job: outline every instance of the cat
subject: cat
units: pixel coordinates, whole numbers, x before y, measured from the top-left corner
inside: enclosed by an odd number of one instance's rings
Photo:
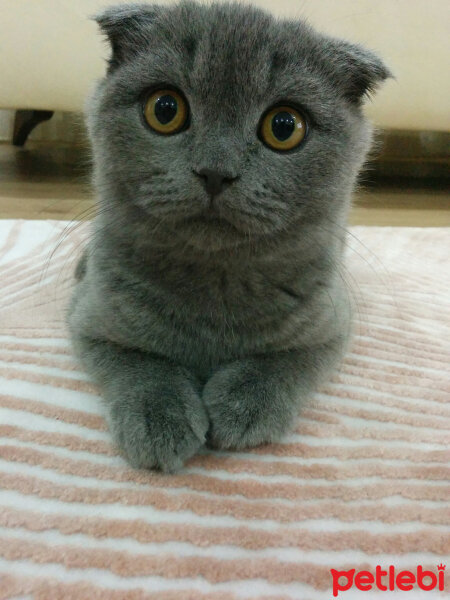
[[[391,73],[375,55],[356,45],[321,35],[303,22],[275,18],[258,8],[232,3],[201,4],[186,1],[176,5],[125,5],[108,9],[95,19],[113,49],[105,78],[99,82],[87,107],[87,123],[93,150],[94,176],[99,206],[89,243],[76,271],[76,283],[67,318],[75,353],[100,387],[106,401],[110,429],[118,447],[132,466],[174,472],[204,445],[220,449],[240,449],[278,440],[295,425],[299,408],[339,362],[351,331],[351,308],[339,267],[345,243],[345,227],[352,189],[371,143],[372,130],[361,112],[363,101]]]

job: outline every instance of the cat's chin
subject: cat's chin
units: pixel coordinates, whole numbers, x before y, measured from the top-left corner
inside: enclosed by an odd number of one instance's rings
[[[230,208],[219,210],[209,206],[200,208],[200,210],[187,214],[173,212],[170,219],[166,218],[160,219],[145,207],[135,204],[127,206],[128,214],[134,213],[135,224],[139,229],[144,238],[147,226],[151,233],[152,242],[157,245],[168,246],[175,250],[179,246],[186,249],[191,248],[197,251],[209,253],[224,250],[236,249],[254,245],[257,241],[263,238],[267,241],[273,236],[277,235],[278,231],[273,223],[263,222]]]
[[[210,206],[198,213],[187,218],[185,223],[192,224],[203,229],[210,228],[217,235],[226,235],[231,232],[240,236],[244,236],[248,239],[249,236],[256,237],[273,233],[276,228],[274,223],[260,217],[259,215],[251,216],[246,212],[225,204],[220,208]]]
[[[217,215],[209,215],[201,214],[186,219],[177,226],[176,236],[186,244],[197,249],[212,251],[239,246],[248,241],[248,236],[227,220]]]
[[[191,227],[203,230],[211,228],[210,229],[214,230],[216,235],[222,233],[226,234],[231,230],[235,230],[233,231],[239,233],[242,231],[231,220],[224,215],[214,210],[208,209],[187,218],[184,223]]]

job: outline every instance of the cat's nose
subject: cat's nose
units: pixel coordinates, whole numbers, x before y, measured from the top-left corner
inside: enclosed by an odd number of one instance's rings
[[[216,196],[232,183],[232,182],[238,178],[230,172],[225,170],[221,171],[207,168],[203,168],[199,170],[194,170],[194,173],[201,178],[208,194],[212,196]]]

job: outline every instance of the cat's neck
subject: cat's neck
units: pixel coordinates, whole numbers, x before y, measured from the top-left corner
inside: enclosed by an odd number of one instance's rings
[[[295,279],[301,270],[305,275],[311,270],[316,271],[321,264],[327,270],[341,255],[343,243],[343,235],[333,230],[324,228],[320,223],[293,227],[288,231],[279,232],[271,238],[255,239],[243,244],[224,248],[216,251],[178,243],[176,239],[169,242],[145,234],[145,225],[138,230],[103,219],[99,219],[97,225],[98,246],[104,253],[114,257],[116,262],[121,264],[121,270],[144,279],[155,279],[159,281],[174,284],[178,281],[187,280],[200,286],[225,276],[232,280],[254,276],[258,278],[262,272],[269,278],[279,281]]]
[[[321,260],[326,262],[339,260],[342,253],[346,231],[344,226],[346,211],[333,215],[334,219],[328,219],[326,215],[304,215],[299,222],[292,221],[288,228],[268,235],[241,235],[235,240],[221,239],[220,232],[212,233],[208,238],[185,238],[183,223],[171,228],[162,223],[154,223],[146,213],[131,203],[112,197],[107,204],[101,196],[100,210],[96,219],[97,237],[102,240],[101,244],[123,260],[131,269],[169,272],[173,270],[181,273],[184,269],[201,273],[213,271],[235,273],[254,270],[270,272],[291,266],[296,270]]]

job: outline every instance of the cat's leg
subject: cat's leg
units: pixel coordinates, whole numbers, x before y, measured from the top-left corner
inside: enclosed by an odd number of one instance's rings
[[[207,415],[200,398],[198,381],[188,370],[162,359],[139,351],[127,349],[112,343],[74,335],[73,342],[77,353],[87,370],[101,386],[108,410],[110,430],[117,444],[132,466],[139,468],[155,468],[170,472],[175,471],[204,444],[208,425]]]
[[[208,432],[208,445],[218,448],[244,448],[279,440],[283,434],[293,427],[300,405],[329,373],[342,353],[343,340],[338,339],[318,347],[306,350],[293,350],[277,353],[260,355],[235,361],[220,368],[210,377],[203,390],[203,401],[206,407],[210,421],[210,428]]]

